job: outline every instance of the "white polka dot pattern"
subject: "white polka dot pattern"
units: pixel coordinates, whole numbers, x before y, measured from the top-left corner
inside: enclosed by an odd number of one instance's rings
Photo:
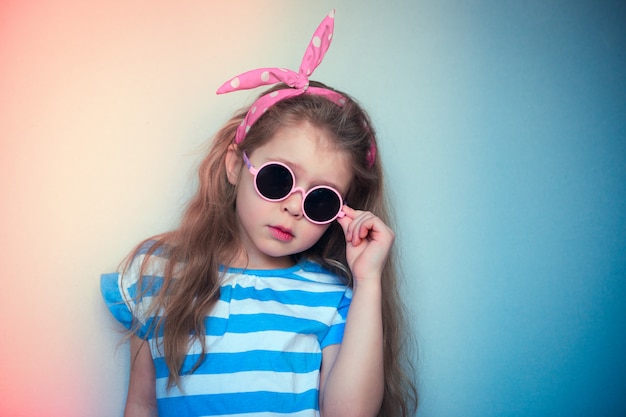
[[[309,87],[309,77],[321,62],[331,43],[334,27],[334,10],[332,10],[319,25],[309,43],[304,55],[298,73],[282,68],[262,68],[249,71],[241,74],[224,83],[216,92],[220,94],[272,84],[283,83],[292,88],[278,90],[260,97],[250,108],[236,134],[235,143],[241,143],[252,125],[273,105],[277,102],[287,98],[306,93],[324,96],[340,106],[345,105],[346,100],[341,94],[329,89],[314,87]]]

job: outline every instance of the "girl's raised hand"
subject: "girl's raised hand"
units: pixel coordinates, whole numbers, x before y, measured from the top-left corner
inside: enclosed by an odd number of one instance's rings
[[[395,237],[394,232],[379,218],[370,212],[355,210],[344,204],[343,209],[345,216],[337,220],[343,229],[346,239],[346,251],[347,261],[355,281],[361,281],[375,279],[380,279],[381,275]]]

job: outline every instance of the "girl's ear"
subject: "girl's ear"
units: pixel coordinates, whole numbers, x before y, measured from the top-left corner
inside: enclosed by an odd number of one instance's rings
[[[227,153],[225,157],[225,163],[228,180],[231,185],[237,185],[239,180],[239,176],[241,172],[243,161],[242,157],[236,144],[231,144],[228,148]]]

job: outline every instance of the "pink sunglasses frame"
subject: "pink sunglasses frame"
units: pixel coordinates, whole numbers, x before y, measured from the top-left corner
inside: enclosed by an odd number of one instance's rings
[[[257,168],[252,164],[245,152],[243,152],[243,159],[249,172],[254,176],[254,187],[259,197],[268,202],[277,202],[284,201],[294,193],[299,192],[302,194],[301,210],[303,215],[309,222],[320,225],[328,224],[339,218],[345,217],[345,213],[341,208],[344,204],[343,199],[340,192],[333,187],[326,185],[321,185],[313,187],[307,191],[300,187],[295,187],[296,180],[296,176],[289,166],[281,162],[275,161],[269,161]],[[288,194],[279,199],[271,199],[264,196],[258,188],[256,179],[260,170],[269,165],[273,165],[275,164],[286,168],[293,178],[293,183],[292,188]],[[306,214],[305,207],[305,202],[308,195],[318,189],[328,189],[335,193],[338,196],[340,204],[338,213],[334,215],[331,219],[322,222],[313,220]]]

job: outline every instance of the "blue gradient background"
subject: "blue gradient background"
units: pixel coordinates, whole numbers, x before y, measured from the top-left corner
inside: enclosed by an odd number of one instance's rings
[[[416,291],[417,325],[421,337],[424,404],[419,416],[626,416],[626,36],[626,8],[624,2],[547,2],[445,2],[431,5],[428,15],[417,19],[416,48],[427,53],[417,69],[415,118],[409,131],[415,132],[415,151],[399,154],[403,165],[415,167],[403,176],[397,196],[420,190],[410,201],[400,197],[405,213],[412,212],[416,220],[408,231],[418,256],[408,256],[411,272],[417,271]]]
[[[297,67],[307,41],[324,14],[334,7],[338,14],[333,45],[314,77],[354,94],[369,110],[377,127],[391,195],[396,209],[398,242],[406,283],[403,290],[419,345],[420,417],[563,416],[626,416],[626,4],[622,1],[408,1],[343,0],[307,2],[287,0],[249,1],[89,1],[0,1],[0,275],[4,287],[0,294],[0,416],[121,416],[128,377],[128,349],[99,296],[99,274],[112,271],[135,242],[172,227],[191,191],[200,147],[238,107],[249,101],[256,92],[214,96],[217,86],[240,71],[263,66]]]

